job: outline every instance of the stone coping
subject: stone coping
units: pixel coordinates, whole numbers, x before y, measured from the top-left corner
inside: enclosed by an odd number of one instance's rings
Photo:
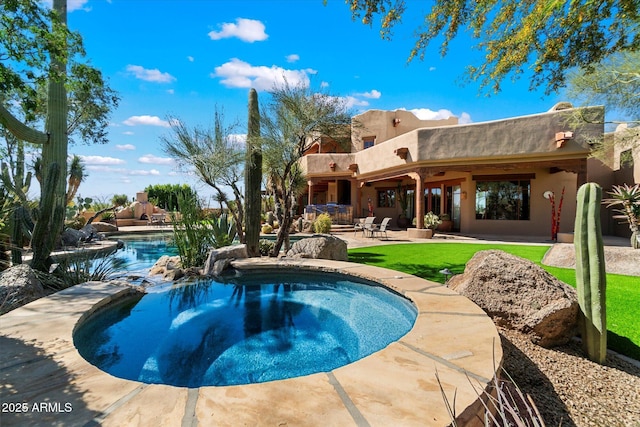
[[[137,291],[135,287],[117,283],[91,282],[71,288],[33,302],[0,317],[0,394],[3,412],[1,416],[2,426],[48,425],[103,426],[287,425],[322,426],[445,426],[451,423],[442,395],[444,391],[450,403],[454,403],[459,425],[476,425],[479,421],[475,416],[483,410],[477,394],[488,387],[503,358],[500,339],[494,324],[477,305],[442,285],[392,270],[352,263],[321,260],[276,260],[263,258],[235,261],[235,268],[298,268],[341,272],[375,281],[389,287],[413,301],[418,310],[417,320],[409,333],[380,351],[355,362],[332,371],[278,381],[238,386],[187,388],[143,383],[117,378],[100,370],[83,359],[74,347],[72,334],[79,320],[98,307]]]

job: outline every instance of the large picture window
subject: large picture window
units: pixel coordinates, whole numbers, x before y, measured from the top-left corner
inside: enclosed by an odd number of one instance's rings
[[[531,187],[530,180],[526,179],[515,179],[513,180],[496,180],[478,181],[476,184],[476,219],[499,220],[530,220],[530,197]]]
[[[383,208],[392,208],[396,206],[396,193],[395,189],[388,189],[384,190],[378,190],[378,207]]]

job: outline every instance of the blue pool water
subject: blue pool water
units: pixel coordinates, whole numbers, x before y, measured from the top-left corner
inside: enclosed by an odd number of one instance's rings
[[[118,273],[125,272],[131,274],[137,274],[146,275],[150,269],[161,256],[166,255],[173,256],[178,254],[177,248],[172,243],[172,233],[154,234],[139,234],[133,235],[121,235],[116,238],[124,243],[123,248],[110,255],[110,260],[117,268]]]
[[[74,335],[75,345],[86,360],[114,376],[138,381],[190,387],[257,383],[328,371],[357,360],[383,348],[407,333],[415,321],[417,310],[408,300],[380,286],[344,275],[286,269],[248,273],[223,279],[219,282],[208,279],[185,284],[167,284],[148,288],[148,294],[134,299],[125,299],[98,312],[78,327]]]

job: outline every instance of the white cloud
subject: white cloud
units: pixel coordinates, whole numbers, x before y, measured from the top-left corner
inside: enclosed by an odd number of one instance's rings
[[[133,133],[135,132],[130,131],[124,131],[126,132],[122,132],[122,134],[130,136],[135,134]]]
[[[150,169],[152,170],[132,170],[128,172],[129,175],[140,176],[147,176],[152,175],[156,176],[161,174],[160,173],[159,171],[155,169]]]
[[[124,121],[123,122],[125,125],[130,126],[146,125],[151,126],[170,127],[170,123],[164,120],[163,120],[156,116],[143,115],[141,116],[132,116]]]
[[[86,167],[88,171],[102,173],[116,174],[120,175],[124,173],[126,173],[126,169],[122,168],[115,168],[111,166],[105,165],[87,165]]]
[[[351,108],[355,106],[357,106],[364,107],[369,106],[369,102],[357,98],[352,96],[348,96],[346,97],[342,97],[345,103],[346,108]]]
[[[174,89],[170,89],[166,91],[168,92],[167,93],[172,95],[175,94],[175,90]]]
[[[324,81],[323,80],[320,84],[321,89],[322,88],[326,88],[329,87],[330,84],[328,82]]]
[[[173,165],[175,162],[173,158],[165,157],[159,157],[152,154],[146,154],[138,158],[138,162],[146,164],[169,165]]]
[[[435,71],[436,69],[436,67],[432,66],[430,68],[429,66],[429,71]]]
[[[460,115],[459,120],[459,124],[467,124],[472,123],[471,115],[465,112],[464,112]]]
[[[196,59],[192,56],[187,56],[188,61],[190,62],[194,62],[195,60]]]
[[[247,135],[248,134],[231,134],[227,136],[227,140],[232,144],[237,146],[242,147],[246,145]]]
[[[157,69],[145,69],[144,67],[137,65],[127,65],[126,70],[137,78],[145,81],[161,83],[171,83],[177,79],[168,73],[164,73]]]
[[[299,55],[295,54],[290,54],[285,57],[287,61],[287,62],[292,63],[297,61],[300,59]]]
[[[381,92],[380,92],[377,90],[374,89],[369,92],[368,92],[357,94],[355,95],[361,96],[366,98],[375,99],[379,99],[381,96]]]
[[[122,151],[126,151],[135,150],[136,148],[134,145],[130,144],[126,144],[122,145],[117,145],[114,147],[118,150]]]
[[[237,18],[235,23],[224,23],[220,26],[221,30],[219,31],[212,31],[208,33],[209,37],[213,40],[236,37],[243,41],[251,43],[265,40],[269,37],[265,32],[265,26],[261,21],[242,18]]]
[[[93,155],[87,156],[83,155],[79,155],[85,165],[116,165],[125,164],[126,162],[122,159],[115,158],[106,156],[99,156]]]
[[[421,108],[417,109],[408,110],[411,112],[417,117],[422,120],[437,120],[446,119],[450,117],[458,117],[449,110],[447,109],[442,109],[435,111],[431,110],[427,108]],[[463,111],[459,118],[459,124],[466,124],[472,122],[471,118],[469,114]]]
[[[241,88],[249,88],[253,87],[257,90],[270,90],[276,85],[283,85],[286,80],[292,86],[296,86],[300,84],[307,86],[309,85],[309,79],[308,74],[315,74],[315,70],[308,69],[300,70],[290,70],[275,66],[270,67],[264,66],[254,66],[237,58],[233,58],[228,62],[216,67],[214,72],[210,76],[221,78],[221,83],[228,87]]]

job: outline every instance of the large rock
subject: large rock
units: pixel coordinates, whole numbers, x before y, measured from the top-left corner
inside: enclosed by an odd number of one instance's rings
[[[203,274],[217,276],[235,259],[243,259],[248,257],[247,247],[244,243],[240,245],[228,246],[216,249],[211,251],[206,262],[203,270]]]
[[[325,234],[316,234],[311,237],[302,239],[294,243],[286,255],[287,257],[298,258],[310,258],[325,259],[343,261],[348,261],[347,244],[344,240],[334,236]]]
[[[156,275],[160,274],[163,275],[163,279],[171,281],[176,280],[184,276],[184,273],[182,269],[180,258],[179,256],[174,256],[162,255],[151,268],[148,275]]]
[[[92,222],[91,224],[95,229],[98,232],[113,232],[118,231],[118,227],[116,225],[104,222]]]
[[[452,277],[447,286],[470,299],[482,308],[498,325],[517,330],[529,335],[533,342],[544,347],[550,347],[566,343],[576,332],[579,307],[575,290],[557,279],[540,267],[529,261],[497,250],[479,251],[467,264],[463,274]]]
[[[0,273],[0,315],[5,313],[42,297],[46,295],[45,291],[40,281],[36,276],[30,266],[25,264],[21,264],[10,268]]]

